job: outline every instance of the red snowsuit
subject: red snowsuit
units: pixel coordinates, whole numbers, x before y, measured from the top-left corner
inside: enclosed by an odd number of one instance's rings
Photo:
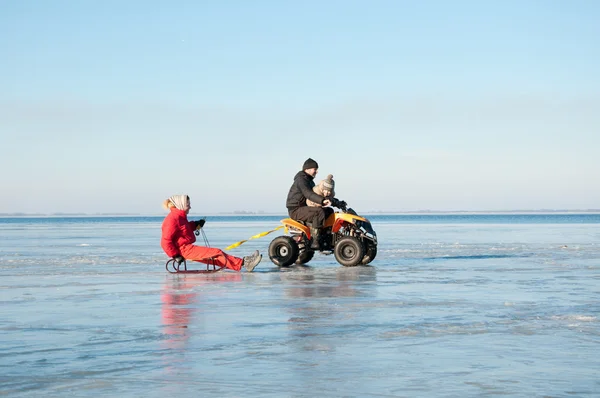
[[[226,254],[222,250],[215,248],[210,248],[194,245],[196,238],[194,234],[195,224],[189,221],[185,212],[176,208],[171,208],[169,213],[164,220],[162,226],[162,231],[161,246],[166,254],[170,257],[181,255],[187,260],[197,261],[207,264],[215,264],[220,267],[225,267],[239,272],[243,264],[243,259]]]

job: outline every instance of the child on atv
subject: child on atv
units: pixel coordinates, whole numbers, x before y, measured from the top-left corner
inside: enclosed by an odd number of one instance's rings
[[[333,175],[329,174],[326,178],[320,181],[312,190],[319,195],[331,199],[336,195],[334,190],[335,186],[335,182],[333,179]],[[314,202],[307,198],[307,205],[313,207],[319,207],[323,205]]]

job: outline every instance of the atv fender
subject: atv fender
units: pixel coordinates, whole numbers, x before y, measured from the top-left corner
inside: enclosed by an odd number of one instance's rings
[[[326,226],[332,225],[332,233],[338,232],[345,222],[355,224],[357,220],[363,221],[367,221],[366,218],[346,213],[335,213],[327,219]]]
[[[285,227],[285,233],[288,233],[290,228],[296,229],[301,231],[308,237],[306,238],[311,239],[310,228],[303,224],[297,221],[290,218],[287,218],[280,221]]]

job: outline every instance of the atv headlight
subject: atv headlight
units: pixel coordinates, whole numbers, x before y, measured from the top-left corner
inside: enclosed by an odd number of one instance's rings
[[[365,236],[366,237],[372,240],[376,243],[377,241],[376,234],[372,227],[371,223],[367,221],[365,221],[357,220],[356,224],[357,226]]]

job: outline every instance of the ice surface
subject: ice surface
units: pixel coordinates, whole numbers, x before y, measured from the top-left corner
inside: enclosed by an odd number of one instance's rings
[[[533,219],[499,223],[475,218],[470,222],[439,218],[413,221],[378,216],[373,222],[381,246],[372,267],[343,268],[331,256],[316,255],[310,266],[279,269],[268,260],[267,247],[274,234],[246,243],[230,253],[241,257],[258,248],[265,257],[254,273],[223,272],[209,275],[169,275],[164,268],[166,257],[159,248],[160,219],[86,221],[4,222],[0,218],[0,394],[25,397],[104,396],[135,397],[233,397],[404,396],[408,397],[555,396],[600,396],[600,307],[598,299],[600,276],[600,230],[597,222],[555,222]],[[223,247],[278,225],[268,217],[234,221],[208,219],[205,230],[212,246]]]

